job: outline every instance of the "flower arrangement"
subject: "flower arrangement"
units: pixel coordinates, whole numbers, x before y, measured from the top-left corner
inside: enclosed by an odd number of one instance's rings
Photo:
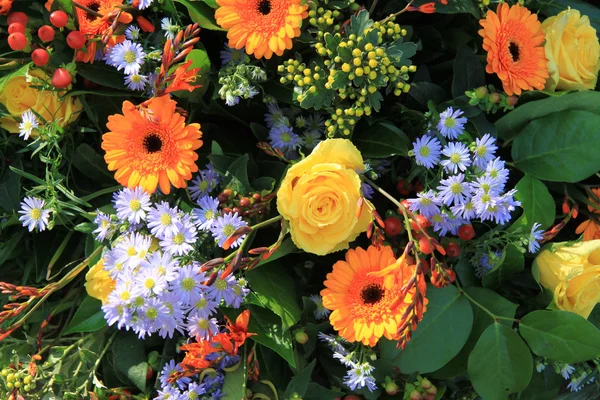
[[[596,399],[600,382],[600,133],[599,129],[600,9],[592,1],[472,0],[99,0],[0,0],[0,399],[225,399],[309,400],[566,399]]]

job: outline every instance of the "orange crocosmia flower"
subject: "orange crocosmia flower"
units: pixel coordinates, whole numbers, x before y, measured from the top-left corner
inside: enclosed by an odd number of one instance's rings
[[[123,102],[122,113],[110,116],[107,125],[109,132],[103,135],[102,149],[106,151],[104,158],[108,165],[108,170],[115,171],[115,179],[124,186],[132,188],[140,185],[147,193],[154,193],[159,185],[162,193],[169,194],[171,185],[177,188],[186,188],[186,181],[191,179],[192,173],[198,170],[196,163],[198,156],[195,150],[202,146],[200,126],[197,122],[186,126],[184,117],[175,111],[177,104],[167,96],[151,99],[137,107],[128,101]]]
[[[583,222],[577,227],[575,232],[579,234],[583,233],[583,241],[588,241],[593,240],[600,239],[600,227],[595,219],[590,218],[589,220]],[[600,188],[596,189],[591,189],[592,193],[594,194],[595,198],[591,197],[589,198],[590,202],[596,206],[588,205],[588,211],[599,216],[600,218],[600,205],[597,200],[600,199]]]
[[[416,11],[428,14],[435,13],[435,2],[429,2],[419,6],[411,6],[407,9],[410,11]]]
[[[188,344],[181,346],[181,350],[187,352],[181,364],[184,369],[192,369],[199,370],[211,367],[214,361],[205,360],[207,355],[220,351],[222,349],[212,346],[212,341],[202,340],[203,341]]]
[[[545,36],[536,14],[532,14],[528,9],[518,4],[510,6],[506,3],[500,3],[496,12],[488,11],[485,19],[481,20],[480,25],[484,28],[479,31],[479,35],[483,37],[483,47],[487,52],[487,61],[486,72],[490,73],[496,73],[502,82],[504,91],[509,95],[520,95],[523,90],[544,89],[546,80],[549,76],[544,46]]]
[[[135,16],[136,20],[141,29],[145,32],[151,33],[155,31],[155,26],[143,16]]]
[[[179,66],[174,72],[171,76],[173,77],[171,82],[165,91],[165,93],[170,93],[176,91],[183,90],[187,90],[191,92],[195,89],[200,87],[203,85],[193,85],[189,84],[196,81],[197,75],[201,68],[196,68],[188,69],[191,65],[193,61],[189,60],[184,64]]]
[[[397,261],[390,246],[375,247],[370,245],[367,250],[360,248],[348,250],[343,261],[338,261],[333,267],[333,271],[328,274],[324,284],[326,288],[321,291],[324,307],[332,311],[330,318],[331,323],[340,336],[351,342],[359,341],[368,346],[375,346],[382,336],[390,340],[399,340],[398,329],[403,324],[402,317],[416,293],[416,287],[411,287],[402,299],[400,295],[403,288],[414,275],[415,265],[409,265],[402,257]]]
[[[302,20],[308,16],[307,9],[307,2],[300,0],[216,0],[219,7],[215,12],[216,22],[223,28],[228,31],[229,46],[238,50],[245,47],[247,54],[253,54],[257,58],[263,58],[270,59],[273,54],[282,55],[285,50],[292,48],[292,39],[300,36]]]
[[[10,12],[12,5],[13,0],[0,0],[0,15],[6,15]]]
[[[76,56],[77,61],[81,62],[92,63],[95,59],[97,50],[100,43],[98,40],[94,40],[98,35],[102,35],[109,28],[112,23],[107,16],[115,9],[123,4],[123,0],[78,0],[78,3],[104,16],[102,18],[88,13],[84,10],[80,8],[76,8],[77,18],[79,26],[79,30],[88,37],[85,51],[77,51]],[[122,42],[126,37],[122,35],[117,37],[111,37],[106,47],[111,47],[118,43]]]

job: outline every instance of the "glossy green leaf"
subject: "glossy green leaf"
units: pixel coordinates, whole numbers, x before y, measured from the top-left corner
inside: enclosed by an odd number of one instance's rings
[[[517,400],[555,400],[559,392],[564,379],[551,368],[547,367],[542,373],[534,372],[531,380],[527,388],[518,394]]]
[[[521,202],[521,206],[523,210],[523,215],[516,221],[514,225],[522,228],[524,233],[529,231],[535,222],[540,223],[543,230],[553,225],[556,214],[556,206],[553,198],[545,184],[539,180],[531,176],[526,174],[516,185],[517,192],[514,197]]]
[[[496,266],[483,277],[482,282],[483,286],[487,288],[496,288],[503,282],[507,281],[514,275],[524,270],[525,261],[523,253],[515,246],[511,244],[505,248],[504,256],[499,265]]]
[[[106,182],[110,183],[114,182],[114,178],[107,168],[107,165],[103,157],[99,154],[89,145],[85,143],[81,143],[77,148],[73,156],[73,164],[77,170],[83,174],[87,178],[92,179],[96,182]]]
[[[77,73],[90,81],[110,88],[123,90],[123,94],[127,95],[127,93],[124,83],[124,75],[119,71],[112,67],[105,64],[95,63],[92,64],[88,63],[77,63]]]
[[[86,296],[63,333],[65,335],[74,333],[85,332],[95,332],[107,326],[106,322],[104,318],[104,314],[101,308],[102,302],[89,296]]]
[[[355,132],[353,136],[353,142],[361,152],[364,158],[382,158],[397,155],[407,155],[408,151],[409,139],[402,130],[391,123],[387,122],[379,122],[364,130]]]
[[[286,270],[285,266],[278,262],[274,262],[267,265],[249,271],[246,275],[249,285],[253,290],[253,294],[257,300],[256,304],[268,309],[281,317],[281,321],[284,329],[288,329],[300,320],[301,310],[297,302],[294,281]]]
[[[118,333],[111,348],[114,361],[114,369],[118,376],[126,383],[129,381],[139,388],[142,392],[146,391],[147,380],[146,379],[148,366],[146,354],[143,343],[133,332],[123,332]]]
[[[247,379],[246,370],[245,360],[242,359],[236,370],[232,372],[226,372],[222,391],[223,395],[222,400],[238,400],[246,398],[246,383]]]
[[[308,364],[299,374],[292,378],[287,387],[285,393],[284,398],[291,398],[293,394],[297,394],[299,397],[303,398],[308,390],[309,384],[311,380],[311,376],[317,360],[314,360]]]
[[[568,363],[582,362],[600,356],[600,330],[580,315],[567,311],[554,311],[541,310],[531,312],[522,318],[519,326],[520,332],[536,355]]]
[[[183,5],[187,8],[190,17],[194,22],[198,23],[200,27],[205,29],[212,30],[218,30],[223,31],[224,29],[217,25],[215,19],[214,14],[215,10],[203,2],[199,1],[185,0],[174,0],[174,1]]]
[[[303,400],[334,400],[343,396],[344,396],[344,393],[338,390],[328,389],[314,382],[309,382],[308,389],[306,393],[303,398]]]
[[[519,392],[526,388],[530,382],[533,370],[533,359],[527,346],[515,331],[505,325],[495,322],[484,331],[470,355],[468,361],[468,373],[474,388],[481,397],[487,400],[507,400],[510,394]]]
[[[455,98],[465,95],[465,92],[485,85],[485,70],[480,60],[474,52],[468,47],[464,46],[459,49],[454,60],[453,69],[454,69],[452,85],[452,94]]]
[[[0,209],[7,211],[11,211],[18,208],[21,200],[20,192],[21,186],[21,176],[7,167],[0,176]],[[13,166],[17,168],[23,168],[22,164],[18,158],[17,160],[13,162]]]

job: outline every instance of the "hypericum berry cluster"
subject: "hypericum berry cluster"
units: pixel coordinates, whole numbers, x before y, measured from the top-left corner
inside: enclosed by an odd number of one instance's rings
[[[35,384],[34,377],[29,374],[27,370],[23,369],[18,370],[11,367],[9,368],[3,368],[0,372],[0,380],[4,385],[5,391],[12,392],[15,388],[26,393],[30,391],[35,388]]]
[[[500,110],[506,112],[514,109],[515,106],[518,102],[518,97],[513,95],[509,96],[502,92],[497,92],[493,85],[488,85],[488,87],[482,86],[471,91],[466,91],[465,93],[469,99],[469,105],[477,106],[488,113],[495,113]]]
[[[325,110],[332,116],[325,123],[328,137],[333,137],[337,134],[346,136],[350,135],[359,119],[364,115],[369,115],[380,110],[383,97],[379,90],[386,88],[386,94],[393,93],[399,95],[409,91],[409,72],[416,72],[416,66],[411,65],[410,57],[416,53],[416,44],[403,41],[402,37],[408,32],[392,21],[382,24],[373,22],[366,10],[362,10],[356,16],[352,16],[348,25],[339,33],[332,34],[326,33],[316,39],[315,50],[320,57],[307,63],[293,58],[285,62],[277,68],[283,84],[293,83],[296,101],[305,109]]]

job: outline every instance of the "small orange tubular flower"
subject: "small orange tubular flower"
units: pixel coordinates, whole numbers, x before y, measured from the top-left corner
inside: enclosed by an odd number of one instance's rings
[[[485,19],[481,20],[480,25],[484,28],[479,31],[479,35],[483,37],[483,47],[487,52],[487,61],[486,72],[490,73],[496,73],[502,82],[504,91],[509,95],[520,95],[523,90],[544,89],[546,80],[549,76],[545,51],[543,44],[545,37],[536,14],[532,14],[528,9],[518,4],[510,6],[506,3],[500,3],[496,12],[488,11]]]
[[[360,248],[347,250],[344,261],[338,261],[324,283],[326,288],[321,291],[324,307],[332,311],[330,321],[334,328],[345,339],[351,342],[359,341],[368,346],[375,346],[381,337],[393,340],[399,340],[398,329],[402,324],[402,317],[416,292],[416,287],[411,287],[404,298],[400,298],[402,290],[414,275],[415,266],[408,265],[403,258],[397,261],[390,246],[375,247],[370,245],[367,250]],[[391,274],[395,275],[395,279],[389,279]]]
[[[579,234],[583,233],[583,241],[588,241],[593,240],[600,239],[600,227],[594,218],[590,218],[589,220],[585,221],[579,225],[576,229],[576,234]],[[600,188],[596,189],[591,189],[592,193],[594,194],[595,198],[591,197],[588,200],[597,207],[588,204],[588,211],[595,214],[600,216],[600,205],[597,200],[600,199]]]
[[[417,7],[418,6],[410,6],[407,11],[416,11],[428,14],[435,13],[436,11],[435,6],[435,2],[429,2],[424,4]]]
[[[145,17],[141,16],[136,16],[136,20],[141,29],[145,32],[151,33],[155,31],[155,26],[148,20]]]
[[[195,162],[199,155],[194,151],[202,146],[200,125],[196,123],[186,126],[184,117],[175,111],[177,103],[166,95],[149,100],[139,107],[134,106],[131,102],[125,101],[122,108],[123,114],[110,115],[107,126],[110,131],[103,135],[102,147],[106,152],[105,159],[109,170],[116,171],[115,179],[124,186],[131,187],[140,186],[149,193],[154,193],[158,185],[163,193],[169,194],[171,185],[177,188],[186,187],[186,181],[191,179],[192,173],[199,170]]]
[[[192,64],[193,60],[188,60],[185,64],[181,65],[174,71],[173,75],[173,79],[165,91],[165,93],[170,93],[174,91],[185,90],[191,92],[195,89],[200,87],[203,85],[193,85],[189,84],[196,81],[196,77],[200,70],[200,68],[196,68],[188,69]]]
[[[12,7],[12,4],[13,0],[0,0],[0,15],[7,15],[10,11]]]
[[[245,46],[247,54],[253,54],[257,58],[263,58],[270,59],[273,54],[282,55],[285,50],[292,48],[292,39],[299,36],[302,20],[307,17],[307,5],[302,5],[302,0],[216,0],[219,7],[215,13],[216,22],[223,28],[228,31],[229,46],[239,50]]]

